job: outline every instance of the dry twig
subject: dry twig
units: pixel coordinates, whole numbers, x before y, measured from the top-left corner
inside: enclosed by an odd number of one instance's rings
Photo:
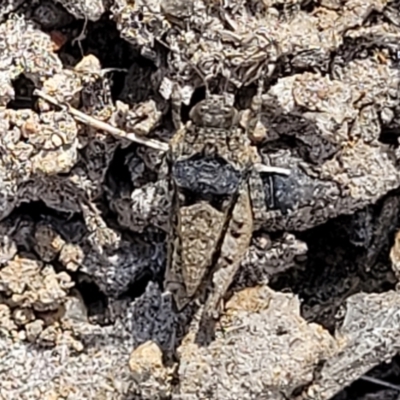
[[[51,104],[62,108],[66,108],[71,115],[78,121],[92,127],[109,133],[118,138],[122,138],[130,140],[137,143],[142,144],[154,149],[162,151],[167,151],[169,147],[167,143],[139,136],[132,132],[126,132],[107,123],[90,116],[72,107],[68,104],[59,102],[53,97],[36,88],[34,95],[38,96]]]

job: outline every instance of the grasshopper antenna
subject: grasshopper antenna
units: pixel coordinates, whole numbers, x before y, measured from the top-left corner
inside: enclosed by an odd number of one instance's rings
[[[189,60],[184,57],[185,61],[190,65],[200,78],[203,82],[205,87],[206,95],[206,99],[209,99],[211,94],[210,91],[207,79],[206,78],[197,66]]]
[[[159,38],[155,38],[158,42],[172,52],[179,55],[188,65],[190,65],[202,81],[204,83],[206,94],[206,98],[210,98],[210,91],[207,79],[197,66],[190,60],[186,57],[184,55],[180,54],[165,42]]]

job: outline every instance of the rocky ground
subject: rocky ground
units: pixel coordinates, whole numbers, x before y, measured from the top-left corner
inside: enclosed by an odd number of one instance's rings
[[[369,400],[400,399],[400,294],[397,283],[400,277],[400,102],[400,1],[377,0],[89,0],[0,0],[0,399],[220,400],[249,399],[298,400],[302,399]],[[237,109],[248,109],[263,75],[261,114],[253,138],[263,162],[292,171],[289,177],[266,177],[263,182],[268,211],[253,234],[252,244],[238,272],[213,337],[204,337],[199,328],[202,305],[196,302],[177,314],[163,291],[170,198],[163,161],[167,144],[173,133],[174,85],[180,88],[184,123],[192,106],[206,96],[206,86],[214,93],[232,95]]]

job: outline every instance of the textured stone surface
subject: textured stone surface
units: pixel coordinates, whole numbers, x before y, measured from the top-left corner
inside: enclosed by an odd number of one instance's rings
[[[394,399],[398,394],[388,387],[364,392],[339,391],[384,362],[390,362],[392,374],[375,371],[373,377],[399,382],[395,356],[399,351],[399,296],[395,290],[399,277],[399,142],[400,17],[398,0],[248,1],[162,0],[131,1],[5,0],[0,5],[0,357],[0,399],[210,399],[341,399]],[[209,93],[222,95],[241,112],[238,126],[254,125],[249,136],[258,159],[267,165],[291,169],[289,176],[261,174],[252,193],[254,224],[251,243],[222,305],[220,320],[206,325],[202,317],[205,299],[201,296],[178,314],[163,287],[172,197],[165,154],[72,117],[70,106],[124,131],[166,143],[173,137],[178,115],[186,122],[192,108]],[[60,107],[32,95],[35,88],[53,97]],[[259,106],[259,117],[254,122],[249,115]],[[263,95],[251,102],[260,83]],[[191,187],[199,182],[190,175]],[[184,106],[176,110],[178,99]]]
[[[335,340],[320,326],[306,323],[300,316],[298,299],[291,295],[275,293],[265,287],[258,287],[237,292],[226,305],[226,312],[220,322],[220,329],[215,340],[207,348],[195,343],[195,335],[189,333],[178,350],[180,355],[179,377],[180,381],[178,399],[184,395],[194,399],[203,398],[208,396],[212,398],[242,399],[263,398],[267,399],[284,398],[284,394],[290,395],[295,388],[312,381],[312,373],[319,361],[332,356],[336,346]]]

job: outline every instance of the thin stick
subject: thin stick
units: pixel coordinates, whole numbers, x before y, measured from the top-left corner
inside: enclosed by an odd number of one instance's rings
[[[36,89],[33,94],[41,98],[51,104],[63,108],[67,108],[68,112],[78,121],[84,124],[109,133],[118,138],[123,138],[147,146],[156,150],[167,151],[169,148],[168,144],[157,140],[139,136],[132,132],[126,132],[109,124],[88,115],[72,107],[68,104],[60,103],[53,97],[40,90]]]
[[[255,170],[260,173],[267,173],[272,174],[283,175],[287,176],[290,175],[290,169],[288,169],[280,167],[276,167],[259,163],[255,163],[254,166]]]
[[[395,390],[399,391],[400,393],[400,386],[398,385],[393,384],[389,382],[386,382],[380,379],[364,375],[365,376],[360,377],[360,379],[366,381],[379,385]]]

